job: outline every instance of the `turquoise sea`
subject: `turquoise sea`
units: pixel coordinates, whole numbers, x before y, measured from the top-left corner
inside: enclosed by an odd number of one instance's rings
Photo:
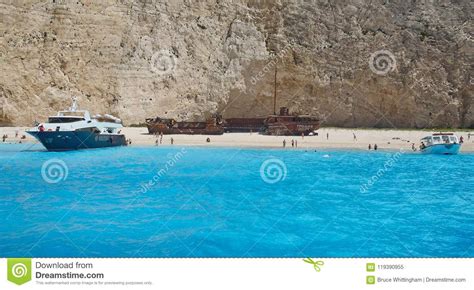
[[[423,155],[411,152],[355,151],[289,149],[285,150],[224,148],[163,147],[125,147],[63,152],[45,152],[40,145],[0,145],[0,256],[65,257],[446,257],[474,257],[474,154],[451,156]]]

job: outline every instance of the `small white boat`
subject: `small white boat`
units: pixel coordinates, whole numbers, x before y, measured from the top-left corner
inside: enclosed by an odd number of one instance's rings
[[[458,154],[460,149],[461,145],[457,136],[452,133],[435,133],[430,136],[425,137],[421,139],[420,152],[428,154],[434,154],[453,155]]]

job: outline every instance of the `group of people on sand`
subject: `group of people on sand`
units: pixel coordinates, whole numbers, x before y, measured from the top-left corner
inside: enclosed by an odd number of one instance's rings
[[[157,137],[155,141],[155,146],[159,146],[158,145],[163,143],[163,134],[164,133],[160,132]],[[171,136],[170,140],[170,144],[172,145],[174,144],[174,140]]]
[[[368,146],[368,150],[372,150],[372,147],[374,151],[375,149],[375,151],[378,150],[378,145],[376,144],[375,143],[373,147],[372,146],[370,143]]]
[[[160,143],[161,145],[163,141],[163,134],[161,131],[158,135],[156,141],[155,139],[155,144],[157,147]]]
[[[296,139],[291,139],[291,144],[292,148],[296,148],[298,147],[298,143]],[[284,139],[283,142],[283,148],[286,148],[286,139]]]
[[[353,141],[357,141],[357,137],[355,133],[353,131]],[[326,133],[326,140],[329,140],[329,133]]]
[[[2,137],[2,142],[5,143],[9,137],[8,134],[3,134]],[[23,134],[20,138],[21,139],[17,142],[21,144],[22,142],[22,140],[26,139],[26,136],[24,135]],[[19,130],[15,131],[15,139],[19,138],[19,132],[17,131]]]

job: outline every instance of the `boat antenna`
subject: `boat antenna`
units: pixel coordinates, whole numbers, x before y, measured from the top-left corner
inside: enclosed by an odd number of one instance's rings
[[[73,97],[72,99],[73,103],[72,101],[72,105],[69,109],[69,111],[74,112],[77,110],[77,97]]]
[[[273,103],[274,115],[276,115],[276,108],[277,92],[277,64],[275,64],[274,79],[274,98]]]

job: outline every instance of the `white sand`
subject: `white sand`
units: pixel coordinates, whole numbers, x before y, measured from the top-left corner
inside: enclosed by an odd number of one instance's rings
[[[297,140],[298,148],[335,148],[362,149],[366,150],[369,144],[377,144],[379,149],[406,150],[411,150],[412,142],[418,147],[421,138],[430,134],[430,131],[412,130],[366,129],[322,128],[318,130],[319,136],[313,136],[298,137],[288,136],[270,136],[260,135],[256,133],[227,133],[223,135],[164,135],[162,145],[170,145],[170,139],[174,138],[174,145],[209,146],[250,147],[260,147],[281,148],[284,139],[287,147],[291,148],[291,139]],[[138,128],[127,127],[123,129],[127,139],[132,139],[132,146],[138,146],[142,145],[155,146],[156,136],[148,135],[147,128],[142,127]],[[0,135],[7,134],[9,137],[6,142],[18,142],[20,138],[14,138],[16,129],[19,133],[19,137],[25,134],[27,138],[21,142],[36,142],[33,138],[23,131],[27,128],[22,127],[0,127]],[[474,152],[474,131],[455,131],[456,135],[464,137],[464,143],[461,150],[464,152]],[[468,141],[468,133],[471,133],[472,137]],[[205,142],[208,137],[211,139],[210,143]],[[353,133],[357,136],[357,140],[354,140]]]

